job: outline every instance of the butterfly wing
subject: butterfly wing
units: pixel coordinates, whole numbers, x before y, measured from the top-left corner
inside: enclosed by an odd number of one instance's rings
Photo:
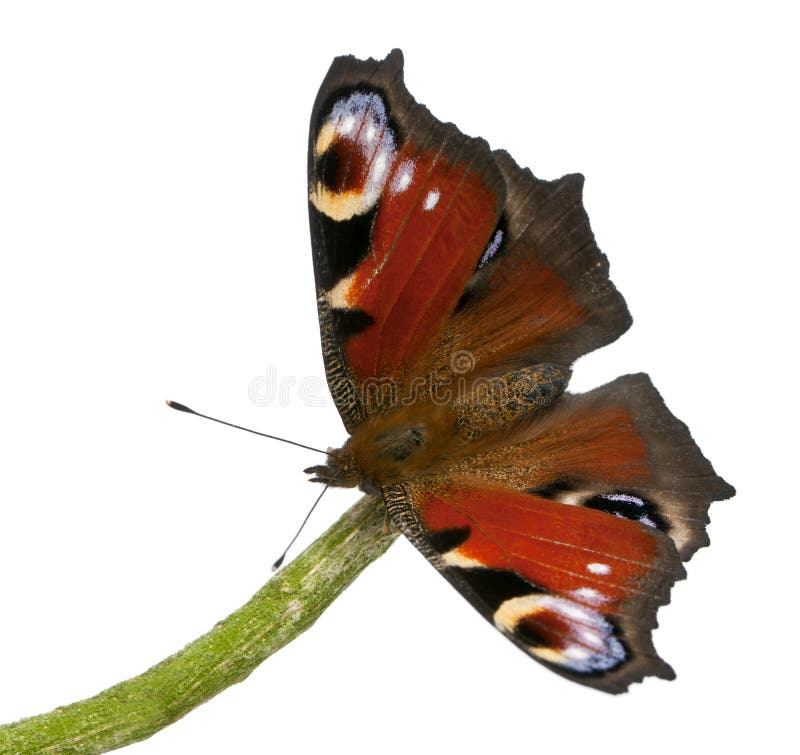
[[[506,152],[496,151],[492,154],[506,185],[506,200],[500,223],[458,307],[448,322],[433,363],[446,363],[451,353],[469,353],[474,371],[489,369],[493,373],[544,361],[568,366],[578,357],[615,340],[630,327],[631,318],[624,301],[608,277],[608,261],[597,247],[582,200],[583,177],[575,173],[550,182],[536,178],[529,169],[521,169]]]
[[[364,419],[367,405],[360,390],[365,382],[396,378],[409,371],[419,355],[427,353],[459,299],[501,211],[504,197],[504,181],[485,142],[464,136],[451,124],[442,124],[408,94],[402,79],[402,54],[395,50],[384,61],[360,61],[350,57],[336,59],[321,87],[312,113],[309,150],[309,209],[323,349],[330,388],[349,431]]]
[[[437,568],[503,633],[536,659],[575,681],[609,692],[619,692],[648,675],[673,678],[672,669],[657,656],[650,637],[657,608],[668,600],[671,584],[684,575],[681,563],[708,540],[704,530],[709,502],[731,496],[734,490],[714,473],[682,423],[671,414],[645,375],[627,376],[587,394],[562,396],[548,412],[536,415],[503,441],[474,455],[455,460],[438,476],[390,486],[383,491],[394,521]]]
[[[454,477],[423,485],[416,483],[395,485],[384,491],[388,507],[404,533],[487,620],[531,656],[572,680],[610,692],[624,692],[629,684],[650,675],[673,679],[675,673],[656,655],[650,636],[657,608],[667,601],[671,584],[685,574],[672,544],[666,536],[630,520],[617,519],[591,509],[569,506],[466,477]]]
[[[477,454],[454,461],[449,470],[455,473],[468,472],[488,481],[500,479],[513,490],[529,492],[560,503],[596,509],[620,518],[630,518],[664,532],[673,540],[683,560],[688,560],[697,549],[709,543],[705,529],[710,502],[731,497],[735,490],[717,475],[694,441],[686,425],[673,416],[646,374],[628,375],[584,394],[564,394],[545,413],[537,414],[493,447],[488,446]]]
[[[608,279],[608,263],[596,246],[581,199],[582,177],[573,175],[548,183],[516,165],[508,155],[435,119],[404,87],[401,52],[395,50],[383,61],[336,58],[322,86],[312,113],[309,148],[309,207],[322,343],[329,385],[348,432],[387,408],[381,384],[401,385],[422,375],[457,374],[465,386],[500,377],[503,385],[529,384],[523,405],[469,402],[462,394],[452,406],[459,438],[437,462],[436,472],[416,470],[410,481],[384,483],[383,492],[394,520],[417,546],[484,615],[524,650],[567,677],[616,693],[647,675],[670,677],[673,671],[655,654],[650,636],[657,608],[667,600],[671,584],[684,574],[680,563],[706,542],[707,505],[734,493],[699,452],[685,427],[669,413],[646,376],[628,376],[588,394],[559,396],[575,358],[616,339],[632,322],[623,299]],[[420,396],[432,406],[430,392]]]
[[[581,176],[569,176],[554,182],[541,181],[518,167],[505,152],[492,152],[485,141],[464,136],[454,125],[441,123],[413,99],[403,84],[402,55],[397,49],[382,61],[336,58],[323,82],[312,112],[309,147],[309,211],[323,352],[330,389],[347,429],[351,431],[379,407],[371,391],[383,381],[401,382],[449,366],[453,353],[467,351],[475,355],[471,369],[550,360],[567,365],[579,355],[617,338],[631,323],[624,301],[609,281],[607,260],[597,249],[581,201]]]

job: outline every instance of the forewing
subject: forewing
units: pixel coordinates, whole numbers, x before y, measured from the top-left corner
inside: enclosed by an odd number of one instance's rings
[[[453,352],[470,354],[474,367],[496,373],[537,362],[552,362],[567,366],[581,355],[616,340],[632,323],[624,300],[609,279],[607,258],[598,250],[582,200],[583,177],[575,173],[550,182],[536,178],[529,169],[521,169],[505,151],[494,151],[494,157],[506,184],[506,202],[501,220],[457,309],[447,327],[434,362],[444,364]]]
[[[309,209],[322,340],[329,385],[349,431],[369,413],[363,385],[385,380],[400,380],[412,374],[424,356],[429,353],[457,304],[499,218],[504,202],[504,180],[485,141],[466,137],[451,124],[442,124],[412,98],[403,84],[401,52],[395,50],[383,61],[336,58],[322,85],[312,113],[309,149]]]

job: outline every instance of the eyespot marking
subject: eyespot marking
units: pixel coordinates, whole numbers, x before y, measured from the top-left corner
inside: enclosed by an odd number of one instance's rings
[[[377,203],[397,155],[396,135],[390,125],[385,103],[378,93],[356,90],[335,102],[319,129],[314,144],[314,180],[309,192],[309,199],[315,208],[335,221],[343,221],[367,212]]]
[[[616,635],[616,628],[599,612],[560,596],[544,593],[510,598],[500,605],[493,617],[495,625],[502,631],[511,635],[527,647],[529,652],[544,661],[557,665],[574,672],[587,674],[607,671],[623,663],[627,657],[625,647]]]
[[[489,262],[495,255],[499,249],[502,243],[504,236],[503,228],[498,228],[488,246],[481,257],[478,264],[478,269],[479,269]]]
[[[670,526],[666,519],[659,513],[657,505],[635,494],[623,492],[598,494],[582,503],[585,507],[603,511],[614,516],[640,522],[641,524],[664,531],[669,532]]]

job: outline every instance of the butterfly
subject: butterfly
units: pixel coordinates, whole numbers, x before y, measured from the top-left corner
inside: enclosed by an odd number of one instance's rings
[[[671,414],[646,374],[628,375],[582,395],[566,391],[575,359],[620,337],[632,323],[626,304],[608,277],[608,262],[596,245],[583,204],[580,174],[545,182],[519,166],[509,155],[438,120],[404,86],[402,53],[395,49],[383,61],[336,57],[321,86],[312,111],[308,153],[309,213],[322,347],[328,385],[349,436],[342,448],[328,449],[327,463],[307,469],[315,481],[383,496],[391,521],[486,619],[530,656],[569,679],[614,694],[649,675],[673,679],[673,669],[656,654],[651,637],[658,607],[667,601],[672,584],[685,576],[682,562],[707,543],[708,504],[735,494],[697,448],[686,426]]]

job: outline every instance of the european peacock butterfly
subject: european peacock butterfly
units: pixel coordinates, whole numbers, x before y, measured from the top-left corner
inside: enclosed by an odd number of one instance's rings
[[[673,671],[655,652],[651,638],[656,613],[693,553],[708,542],[705,530],[709,503],[732,496],[735,490],[713,472],[684,425],[671,414],[646,375],[627,375],[586,394],[567,393],[571,365],[579,356],[616,340],[632,323],[626,304],[608,277],[608,262],[596,245],[581,198],[583,178],[578,174],[544,182],[507,155],[437,119],[404,88],[402,52],[395,50],[383,61],[336,58],[321,87],[312,112],[308,154],[309,211],[322,345],[329,387],[350,437],[340,449],[329,449],[326,464],[307,469],[316,481],[384,496],[392,521],[477,610],[525,652],[569,679],[609,692],[619,692],[648,675],[673,678]]]

